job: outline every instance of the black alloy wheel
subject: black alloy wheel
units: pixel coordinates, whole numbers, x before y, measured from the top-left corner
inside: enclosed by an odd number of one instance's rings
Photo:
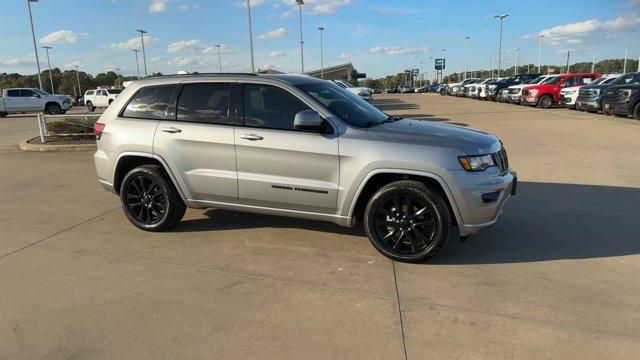
[[[553,100],[551,96],[549,95],[544,95],[540,98],[539,103],[539,107],[542,108],[546,109],[551,107],[553,104]]]
[[[120,191],[120,195],[123,209],[128,219],[138,228],[149,231],[162,231],[171,227],[178,223],[186,212],[186,207],[171,180],[160,166],[154,165],[144,165],[132,170],[125,176]]]
[[[633,118],[636,120],[640,120],[640,103],[636,104],[635,109],[634,107]]]
[[[51,115],[60,115],[62,112],[60,105],[56,104],[51,104],[46,108],[47,112]]]
[[[374,247],[384,255],[394,260],[410,262],[416,262],[424,260],[434,255],[439,251],[446,240],[450,224],[450,215],[447,206],[440,194],[428,188],[421,182],[404,180],[389,184],[380,189],[371,199],[365,211],[365,229]]]

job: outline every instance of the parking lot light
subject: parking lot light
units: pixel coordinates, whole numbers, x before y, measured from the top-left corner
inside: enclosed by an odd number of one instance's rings
[[[51,62],[50,64],[49,50],[53,48],[49,46],[44,46],[41,48],[44,48],[46,52],[48,65],[50,81],[51,86],[51,90],[52,94],[55,94],[55,92],[52,77]]]
[[[465,60],[464,71],[464,75],[463,80],[466,80],[467,76],[467,56],[468,42],[469,36],[465,36],[465,57],[464,62]]]
[[[538,73],[541,73],[541,63],[542,45],[542,39],[546,37],[544,34],[540,34],[542,35],[539,35],[539,51],[538,68]]]
[[[79,66],[77,65],[75,65],[76,76],[77,78],[78,88],[79,92],[78,93],[78,97],[81,97],[82,95],[81,86],[79,76],[79,69],[78,71]]]
[[[219,68],[219,72],[222,73],[221,56],[221,49],[222,45],[218,44],[216,44],[216,45],[218,52],[218,58]]]
[[[304,55],[303,46],[304,42],[303,40],[302,19],[302,7],[304,4],[304,0],[296,0],[296,3],[299,7],[299,14],[300,34],[300,44],[301,64],[301,73],[304,74]]]
[[[121,69],[119,68],[115,68],[116,73],[117,77],[117,82],[119,85],[119,87],[123,87],[122,86],[120,82],[120,73],[119,73]]]
[[[321,78],[324,79],[324,73],[323,54],[323,33],[325,29],[324,27],[318,27],[318,29],[320,32],[320,50],[321,70]]]
[[[503,27],[503,20],[510,15],[506,14],[500,14],[502,15],[497,15],[493,17],[499,19],[500,19],[499,47],[498,60],[498,77],[500,77],[501,67],[501,61],[502,47]]]
[[[143,55],[143,61],[145,76],[146,77],[148,76],[147,67],[146,57],[146,53],[144,43],[144,34],[146,34],[148,32],[142,29],[139,29],[135,31],[138,32],[139,32],[141,37],[141,43]]]
[[[251,73],[255,72],[254,54],[253,47],[252,25],[251,14],[251,7],[250,0],[246,0],[247,13],[248,21],[249,43],[250,51],[250,55]]]
[[[138,57],[138,52],[141,50],[135,49],[133,50],[132,50],[135,54],[136,63],[137,73],[137,78],[140,79],[140,71]]]
[[[40,66],[38,53],[37,49],[37,45],[35,37],[35,33],[32,14],[31,7],[31,3],[33,2],[37,2],[40,0],[27,0],[28,9],[32,34],[33,43],[38,73],[37,72],[38,77],[39,85],[40,90],[43,90],[41,75],[41,71]]]

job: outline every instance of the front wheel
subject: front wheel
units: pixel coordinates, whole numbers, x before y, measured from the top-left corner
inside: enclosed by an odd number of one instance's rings
[[[0,117],[5,117],[9,114],[5,112],[0,112]]]
[[[51,104],[47,106],[46,111],[48,113],[51,115],[60,115],[62,112],[60,105],[56,104]]]
[[[93,102],[89,101],[86,104],[86,106],[89,112],[94,112],[96,108],[95,107],[92,103]]]
[[[124,177],[120,191],[121,202],[125,214],[133,225],[145,231],[159,232],[171,228],[181,220],[186,210],[186,206],[172,182],[162,167],[157,165],[145,165],[133,169]]]
[[[539,103],[539,107],[542,108],[546,109],[551,107],[553,104],[553,100],[551,96],[549,95],[544,95],[540,98]]]
[[[393,260],[408,262],[419,262],[427,259],[437,254],[447,239],[451,222],[451,216],[445,201],[441,195],[418,181],[403,180],[391,183],[383,187],[375,193],[366,206],[364,223],[366,232],[373,246],[383,255]]]
[[[640,120],[640,103],[639,103],[637,104],[636,105],[633,114],[633,118],[636,120]]]

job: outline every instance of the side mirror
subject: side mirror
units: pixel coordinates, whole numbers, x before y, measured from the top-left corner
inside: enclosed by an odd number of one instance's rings
[[[35,93],[31,96],[35,98],[41,98],[41,96],[39,94]]]
[[[304,131],[319,132],[326,132],[328,125],[320,116],[316,111],[310,110],[306,110],[300,112],[295,115],[294,122],[294,128],[298,130]]]

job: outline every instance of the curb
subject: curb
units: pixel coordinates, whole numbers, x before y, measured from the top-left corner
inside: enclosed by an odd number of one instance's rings
[[[75,152],[92,151],[96,151],[98,145],[94,144],[84,144],[60,145],[38,144],[34,144],[28,143],[29,140],[24,141],[19,144],[20,149],[24,151],[39,152]]]

